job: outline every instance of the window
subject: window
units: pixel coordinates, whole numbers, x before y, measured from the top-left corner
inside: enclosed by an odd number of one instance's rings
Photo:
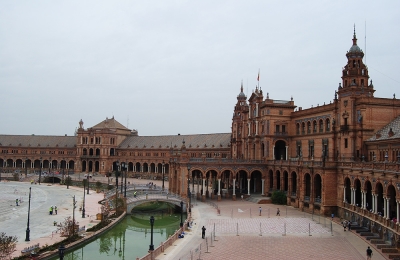
[[[307,122],[307,132],[308,134],[311,133],[311,122]]]
[[[346,137],[344,140],[344,144],[345,148],[348,148],[348,140]]]
[[[317,123],[315,120],[313,123],[313,133],[317,133]]]
[[[285,125],[282,125],[282,133],[285,133],[286,132]]]
[[[319,123],[319,132],[322,133],[323,131],[323,120],[320,120]]]
[[[279,133],[280,131],[280,126],[278,125],[276,125],[276,133]]]
[[[330,120],[328,119],[326,119],[326,131],[329,132],[330,132]]]
[[[300,126],[299,122],[296,126],[296,134],[299,135],[300,133]]]

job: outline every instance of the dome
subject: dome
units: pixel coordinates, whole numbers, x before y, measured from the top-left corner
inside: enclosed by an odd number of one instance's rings
[[[362,50],[357,46],[359,45],[354,45],[350,48],[349,52],[362,52]]]

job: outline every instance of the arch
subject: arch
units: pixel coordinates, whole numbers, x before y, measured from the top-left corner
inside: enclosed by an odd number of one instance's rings
[[[355,205],[358,207],[360,207],[362,203],[361,188],[361,183],[359,179],[357,179],[359,178],[355,179],[354,183],[355,195]]]
[[[275,160],[287,160],[286,155],[286,142],[282,140],[279,140],[275,142],[274,150],[274,154]]]
[[[82,161],[82,172],[86,172],[87,170],[87,163],[84,159],[84,161]]]
[[[324,124],[322,119],[320,119],[319,122],[319,131],[321,134],[324,130]]]
[[[250,187],[252,193],[257,194],[261,194],[262,190],[262,183],[261,178],[262,180],[262,173],[258,170],[256,170],[252,172],[250,176],[251,176]]]
[[[145,173],[149,172],[149,168],[148,163],[143,163],[143,172],[145,172]]]
[[[315,119],[313,122],[313,133],[317,133],[317,122]]]
[[[328,117],[325,121],[326,132],[330,132],[330,120]]]
[[[375,186],[375,193],[377,196],[377,204],[376,206],[378,214],[381,213],[382,216],[384,213],[384,209],[383,211],[384,206],[383,191],[383,187],[381,183],[379,182],[377,182]]]
[[[283,190],[287,193],[289,189],[289,179],[288,172],[285,170],[283,173]]]
[[[99,172],[100,170],[100,162],[99,161],[95,161],[95,166],[94,170],[95,172]]]
[[[89,155],[92,156],[94,155],[94,151],[93,148],[90,148],[89,151]]]
[[[100,156],[100,149],[98,148],[96,148],[96,156]]]
[[[300,133],[300,123],[297,123],[296,126],[296,134],[299,135]]]
[[[110,156],[114,156],[115,154],[115,148],[110,148]]]
[[[306,173],[304,176],[305,188],[304,186],[305,190],[304,188],[305,197],[306,197],[305,199],[306,201],[308,196],[308,201],[310,200],[311,192],[311,177],[309,173]]]
[[[281,174],[279,170],[277,170],[276,173],[276,188],[277,190],[281,190]]]
[[[368,180],[366,180],[364,184],[364,190],[366,193],[366,203],[365,208],[368,210],[370,210],[372,206],[372,186],[370,181]]]
[[[297,173],[293,171],[291,174],[291,194],[292,192],[291,196],[296,196],[297,194]]]
[[[273,171],[271,170],[270,169],[268,173],[269,185],[269,192],[272,193],[274,185]]]
[[[349,178],[347,176],[344,181],[345,198],[344,199],[345,203],[351,203],[351,182]]]
[[[306,129],[305,122],[302,122],[302,134],[304,135],[306,133]]]
[[[322,179],[320,174],[315,174],[314,179],[314,184],[313,182],[314,190],[314,194],[315,202],[317,203],[321,203],[322,195]]]
[[[310,134],[311,132],[311,122],[309,121],[307,121],[307,134]]]
[[[387,197],[388,200],[389,198],[389,207],[388,211],[389,215],[388,218],[392,220],[392,219],[397,218],[396,198],[396,191],[395,187],[391,184],[389,184],[387,188],[387,193],[386,191]]]
[[[82,155],[86,156],[87,154],[88,153],[86,148],[83,148],[82,153]]]

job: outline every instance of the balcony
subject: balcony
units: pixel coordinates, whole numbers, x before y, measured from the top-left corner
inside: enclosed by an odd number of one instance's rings
[[[82,159],[96,159],[100,158],[100,155],[83,155],[79,157]]]
[[[345,131],[349,131],[349,125],[341,125],[340,127],[340,131],[344,132]]]
[[[283,136],[287,136],[288,134],[288,132],[274,132],[275,135]]]

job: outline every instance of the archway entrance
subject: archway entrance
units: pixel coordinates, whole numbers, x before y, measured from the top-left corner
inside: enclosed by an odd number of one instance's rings
[[[286,142],[282,140],[280,140],[275,143],[274,152],[274,156],[275,160],[287,160],[286,155]]]

